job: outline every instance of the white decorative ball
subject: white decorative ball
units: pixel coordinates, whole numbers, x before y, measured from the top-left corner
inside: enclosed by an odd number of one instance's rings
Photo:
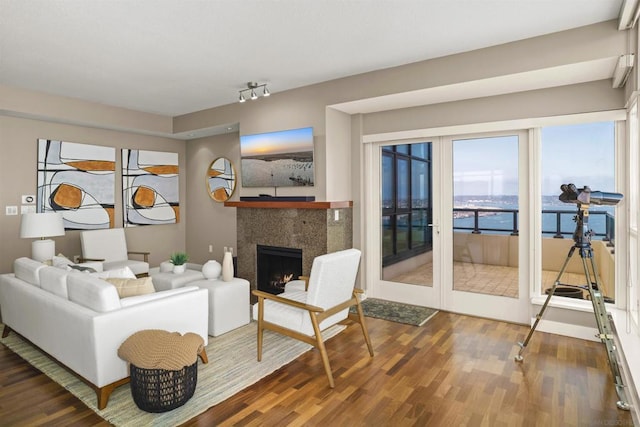
[[[173,269],[173,264],[169,261],[165,261],[160,263],[159,269],[160,273],[171,272]]]
[[[204,264],[202,268],[202,272],[205,278],[210,279],[218,279],[220,276],[222,268],[221,264],[217,261],[211,260]]]

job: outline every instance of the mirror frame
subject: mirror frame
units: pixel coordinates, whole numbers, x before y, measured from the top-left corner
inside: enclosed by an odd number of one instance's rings
[[[235,191],[237,180],[236,172],[232,162],[227,157],[218,157],[211,162],[207,170],[206,177],[206,187],[209,195],[215,202],[224,202],[230,199],[233,195]],[[215,177],[221,178],[229,183],[228,187],[222,186],[218,186],[212,189],[211,178]],[[228,169],[231,173],[225,173]]]

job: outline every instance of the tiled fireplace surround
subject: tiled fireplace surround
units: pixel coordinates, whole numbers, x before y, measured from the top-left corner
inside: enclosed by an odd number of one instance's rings
[[[352,202],[226,202],[225,206],[236,207],[237,227],[237,276],[249,280],[252,289],[256,289],[257,275],[257,245],[262,245],[302,249],[302,274],[309,276],[314,258],[320,255],[352,247]]]

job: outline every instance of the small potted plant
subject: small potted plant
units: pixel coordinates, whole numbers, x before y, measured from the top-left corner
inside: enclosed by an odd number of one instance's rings
[[[184,272],[186,268],[186,263],[188,260],[188,254],[185,252],[177,252],[170,255],[170,261],[173,265],[173,272],[176,274],[180,274]]]

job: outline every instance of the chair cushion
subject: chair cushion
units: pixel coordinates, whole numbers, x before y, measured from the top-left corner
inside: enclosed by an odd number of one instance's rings
[[[276,324],[283,326],[289,329],[301,332],[307,335],[313,335],[313,330],[310,323],[303,320],[309,317],[308,312],[305,310],[290,306],[274,301],[265,299],[264,304],[264,320]],[[280,294],[279,296],[299,302],[306,303],[307,293],[303,291],[293,291]],[[253,307],[253,319],[258,320],[258,302]],[[308,323],[308,325],[303,325],[304,323]]]
[[[316,257],[313,262],[309,282],[307,303],[313,305],[324,308],[330,308],[350,299],[354,288],[359,266],[361,252],[356,249],[349,249]]]
[[[295,291],[305,291],[306,283],[304,280],[291,280],[285,284],[285,293],[287,293]]]
[[[128,258],[125,234],[123,228],[114,228],[110,229],[89,230],[80,232],[82,250],[83,256],[89,259],[101,259],[107,262],[125,260]]]
[[[110,278],[104,279],[116,287],[119,297],[122,298],[133,296],[149,294],[155,292],[151,277],[142,277],[144,278],[134,279]]]

